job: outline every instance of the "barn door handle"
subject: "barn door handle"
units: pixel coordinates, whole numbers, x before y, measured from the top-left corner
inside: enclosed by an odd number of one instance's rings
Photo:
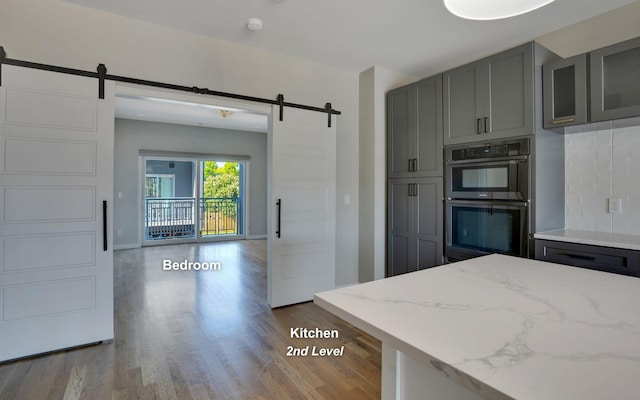
[[[103,199],[103,205],[102,209],[103,213],[103,251],[107,251],[108,249],[107,225],[107,201]]]
[[[276,232],[277,238],[281,238],[281,209],[282,203],[281,199],[278,199],[276,202],[278,212],[277,213],[277,228]]]

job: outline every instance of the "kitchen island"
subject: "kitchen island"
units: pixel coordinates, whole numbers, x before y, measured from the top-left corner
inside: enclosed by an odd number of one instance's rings
[[[640,279],[602,272],[501,255],[491,255],[398,276],[316,294],[315,303],[382,341],[382,399],[504,399],[537,400],[640,399]]]

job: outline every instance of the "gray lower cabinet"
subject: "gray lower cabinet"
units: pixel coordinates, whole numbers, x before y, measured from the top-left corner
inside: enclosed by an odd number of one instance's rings
[[[443,263],[443,181],[441,177],[434,178],[400,179],[388,179],[388,227],[387,276],[392,276],[436,266]]]
[[[544,113],[543,120],[545,129],[551,129],[564,126],[588,123],[587,90],[587,54],[580,54],[569,58],[554,60],[543,65],[543,109]]]
[[[547,240],[535,239],[535,258],[538,260],[592,269],[638,277],[640,277],[640,251],[582,244]]]
[[[417,176],[442,176],[443,165],[442,160],[442,75],[437,75],[391,91],[387,95],[388,178],[399,178]]]
[[[591,116],[592,121],[601,121],[636,116],[640,115],[640,37],[606,47],[590,52]]]
[[[535,44],[532,42],[457,68],[443,74],[444,145],[457,144],[533,134],[535,130],[534,113],[534,58]]]

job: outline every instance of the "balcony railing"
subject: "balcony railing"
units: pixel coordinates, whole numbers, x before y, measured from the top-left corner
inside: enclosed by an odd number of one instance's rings
[[[177,238],[194,238],[199,227],[199,236],[234,235],[241,235],[242,218],[239,198],[202,198],[198,203],[198,207],[196,211],[196,198],[147,198],[145,202],[145,227],[147,240],[159,240]]]

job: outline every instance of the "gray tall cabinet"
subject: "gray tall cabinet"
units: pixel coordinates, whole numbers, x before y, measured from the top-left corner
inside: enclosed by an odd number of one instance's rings
[[[387,173],[388,177],[387,226],[387,276],[391,276],[427,268],[441,264],[443,257],[443,163],[442,74],[390,91],[387,95]]]

